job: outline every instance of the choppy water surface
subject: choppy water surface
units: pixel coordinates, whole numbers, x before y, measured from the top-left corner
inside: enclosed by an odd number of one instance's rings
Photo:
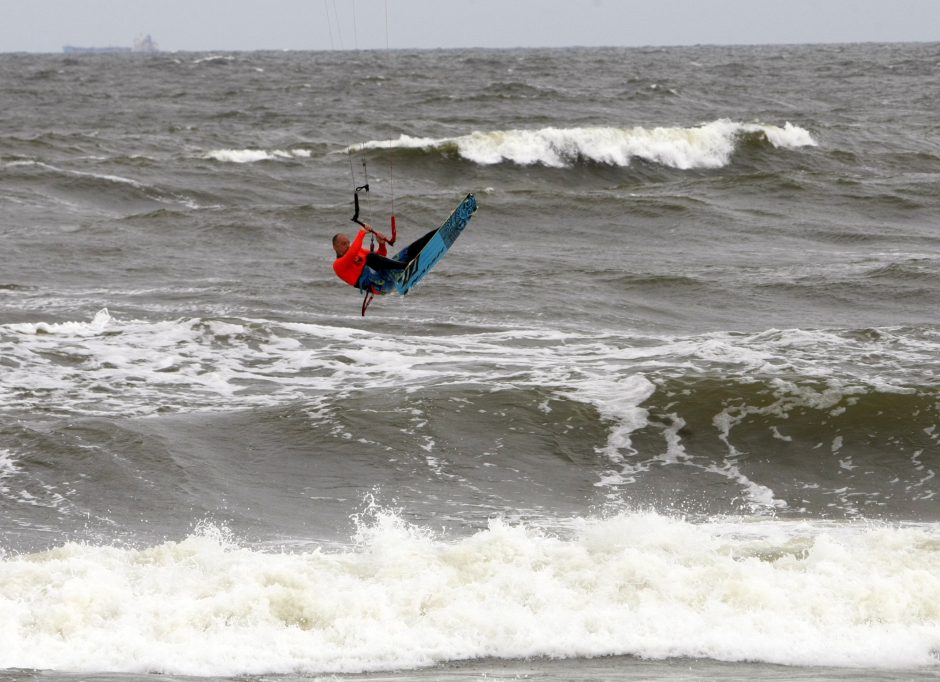
[[[373,679],[696,679],[936,679],[940,657],[940,314],[940,141],[940,46],[896,45],[394,52],[0,56],[4,115],[0,121],[0,664],[11,679],[72,679],[72,674],[203,676],[348,674]],[[416,238],[441,221],[468,191],[476,194],[480,210],[445,260],[408,297],[380,297],[361,318],[359,294],[332,275],[330,236],[352,229],[352,188],[369,180],[362,216],[383,228],[394,210],[403,240]]]

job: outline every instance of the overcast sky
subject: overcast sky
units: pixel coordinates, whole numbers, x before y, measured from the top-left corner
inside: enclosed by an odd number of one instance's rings
[[[153,0],[0,0],[0,52],[60,52],[63,45],[92,46],[131,45],[136,36],[150,33],[162,50],[208,51],[274,49],[307,50],[466,47],[644,46],[653,45],[940,41],[940,0],[459,0]]]

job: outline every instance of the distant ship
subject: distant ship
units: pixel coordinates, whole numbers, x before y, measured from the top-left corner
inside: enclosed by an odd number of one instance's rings
[[[63,52],[69,54],[102,54],[129,53],[133,52],[138,53],[158,52],[159,48],[151,36],[148,34],[135,39],[132,47],[115,46],[103,47],[80,47],[68,45],[63,47]]]

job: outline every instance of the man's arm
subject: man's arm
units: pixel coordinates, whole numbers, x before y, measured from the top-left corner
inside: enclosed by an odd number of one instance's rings
[[[367,231],[364,227],[358,233],[343,256],[336,259],[335,263],[342,263],[353,262],[359,255]]]
[[[365,235],[369,230],[367,226],[360,230],[354,240],[350,246],[349,251],[356,253],[362,248],[363,243]]]
[[[364,229],[372,233],[379,241],[379,245],[378,254],[382,256],[387,256],[387,248],[386,243],[388,242],[388,238],[382,233],[375,230],[369,225],[367,224]]]

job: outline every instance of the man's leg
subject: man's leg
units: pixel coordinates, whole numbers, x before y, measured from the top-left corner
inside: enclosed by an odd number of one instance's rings
[[[401,270],[405,268],[407,263],[382,256],[372,251],[366,258],[366,265],[376,271]]]
[[[415,257],[438,231],[438,227],[431,230],[426,234],[414,242],[410,244],[398,254],[405,262],[409,261]]]

